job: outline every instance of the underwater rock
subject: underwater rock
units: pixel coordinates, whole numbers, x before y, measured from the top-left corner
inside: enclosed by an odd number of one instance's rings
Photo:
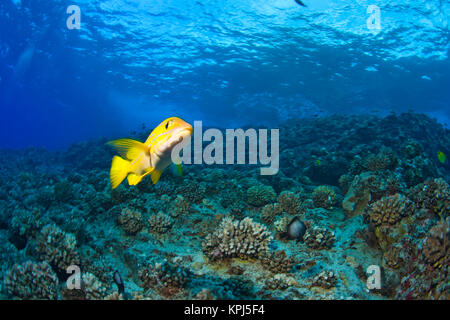
[[[366,172],[354,177],[353,181],[342,203],[342,207],[349,218],[350,217],[361,214],[370,202],[371,198],[370,187],[369,189],[368,182],[374,177],[370,172]]]

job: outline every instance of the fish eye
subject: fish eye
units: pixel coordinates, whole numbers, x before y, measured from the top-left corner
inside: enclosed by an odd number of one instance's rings
[[[166,122],[165,128],[167,131],[168,127],[172,126],[173,122],[174,121],[170,120]]]

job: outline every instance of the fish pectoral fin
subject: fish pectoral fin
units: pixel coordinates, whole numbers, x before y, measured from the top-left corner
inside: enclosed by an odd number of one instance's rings
[[[151,171],[150,176],[151,174],[151,179],[153,184],[156,184],[160,178],[160,177],[162,173],[162,171],[158,170],[154,169],[156,170]]]
[[[118,156],[114,156],[112,161],[110,173],[110,180],[112,188],[115,189],[127,176],[130,171],[130,166],[131,166],[129,161],[125,160]]]
[[[183,173],[181,163],[177,164],[175,164],[175,166],[177,170],[176,169],[176,173],[178,176],[182,176]]]
[[[137,158],[142,152],[149,153],[149,148],[144,144],[138,141],[130,139],[117,139],[119,140],[115,140],[107,142],[107,145],[109,145],[115,148],[118,153],[123,157],[129,160],[133,160]]]

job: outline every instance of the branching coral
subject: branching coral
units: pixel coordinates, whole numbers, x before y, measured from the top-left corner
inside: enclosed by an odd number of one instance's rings
[[[185,200],[191,203],[195,203],[197,204],[201,202],[205,196],[206,194],[206,187],[205,183],[196,183],[192,181],[188,180],[185,180],[176,190],[177,194],[179,194],[183,196]]]
[[[4,281],[5,288],[8,294],[19,297],[23,299],[56,299],[57,295],[58,279],[55,273],[47,262],[36,263],[31,261],[27,261],[23,265],[15,264],[5,276]]]
[[[227,217],[223,218],[217,230],[213,233],[208,235],[203,243],[203,251],[208,258],[212,260],[229,257],[237,257],[245,259],[262,257],[268,250],[268,243],[272,240],[272,236],[264,225],[255,222],[250,218],[245,218],[242,220],[234,220],[231,218]]]
[[[293,287],[298,286],[298,282],[293,278],[284,274],[277,274],[271,278],[267,279],[265,282],[265,289],[272,290],[285,290],[291,287]]]
[[[69,182],[65,180],[65,181],[58,182],[54,187],[54,192],[55,198],[57,201],[64,202],[69,202],[72,198],[73,200],[73,193],[74,195],[72,183]]]
[[[85,295],[85,299],[90,300],[101,300],[107,297],[107,289],[98,279],[94,274],[90,273],[84,273],[82,276],[82,288]]]
[[[399,194],[395,194],[397,195],[385,197],[373,203],[367,208],[366,213],[371,223],[376,226],[383,225],[392,225],[398,222],[404,217],[408,215],[412,215],[414,208],[413,203],[404,196]]]
[[[117,219],[118,223],[124,230],[127,234],[134,235],[139,232],[142,228],[143,227],[142,220],[142,216],[138,211],[129,209],[130,208],[126,208],[121,210],[121,212]]]
[[[336,274],[332,271],[328,271],[324,270],[317,275],[312,279],[312,283],[311,286],[321,287],[325,289],[329,289],[335,286],[337,282],[337,278]]]
[[[179,195],[178,195],[173,202],[173,203],[170,210],[170,215],[173,217],[177,217],[181,215],[185,215],[189,214],[191,208],[191,204],[187,201],[185,200],[183,196]]]
[[[308,228],[303,238],[304,242],[310,247],[317,250],[328,249],[332,247],[335,241],[335,236],[334,232],[329,230],[325,228],[315,226],[317,227]]]
[[[305,213],[305,209],[302,207],[302,203],[299,197],[292,192],[288,191],[284,191],[278,196],[277,200],[278,202],[281,206],[283,211],[291,215],[297,215]]]
[[[59,271],[66,271],[67,267],[71,265],[79,265],[80,263],[79,255],[77,251],[77,244],[75,236],[73,234],[67,233],[55,225],[47,225],[41,230],[41,234],[37,242],[37,249],[40,255],[40,258],[47,261]]]
[[[169,215],[162,213],[164,212],[160,212],[155,215],[152,215],[148,220],[149,227],[149,231],[150,233],[163,234],[167,232],[172,226],[173,225],[173,221]]]
[[[283,216],[277,219],[274,223],[275,229],[281,234],[283,234],[287,232],[289,224],[292,220],[292,217],[291,217],[287,215],[283,215]]]
[[[450,211],[450,188],[448,184],[441,178],[434,179],[430,179],[423,183],[411,188],[408,194],[411,199],[415,202],[416,206],[420,208],[424,208],[445,218],[449,215]]]
[[[387,249],[383,254],[383,256],[384,262],[386,266],[393,269],[397,269],[403,267],[403,266],[405,262],[403,256],[403,249],[402,247],[397,245],[398,246],[392,246]]]
[[[268,204],[263,207],[261,211],[261,217],[264,222],[268,224],[272,223],[276,217],[280,215],[282,212],[282,208],[280,204],[279,203],[276,203],[272,204]]]
[[[316,188],[315,188],[313,192],[313,196],[314,206],[327,209],[331,209],[334,203],[336,196],[336,192],[335,194],[334,190],[327,186],[320,186]]]
[[[399,161],[397,157],[391,148],[387,147],[383,147],[377,155],[370,154],[365,160],[365,166],[369,171],[373,171],[389,169],[394,169],[397,165]]]
[[[263,206],[274,201],[276,197],[276,194],[274,190],[271,186],[267,186],[262,184],[258,184],[251,187],[247,190],[247,202],[252,205],[258,207]]]
[[[261,259],[261,263],[269,270],[274,273],[289,273],[292,269],[295,264],[295,260],[292,256],[288,257],[284,250],[279,250],[277,251],[268,253]]]
[[[10,222],[10,228],[12,232],[20,236],[30,237],[34,236],[37,231],[42,227],[42,223],[41,218],[42,212],[39,210],[30,211],[22,209],[15,209],[12,214],[12,218]]]
[[[175,289],[177,290],[183,288],[187,282],[191,274],[189,270],[179,265],[171,263],[165,261],[162,263],[157,263],[153,265],[149,265],[143,268],[139,273],[139,277],[142,283],[142,287],[147,289],[152,288],[156,288],[160,290],[169,289]]]

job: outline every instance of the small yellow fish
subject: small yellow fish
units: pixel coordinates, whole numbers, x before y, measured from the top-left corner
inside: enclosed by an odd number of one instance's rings
[[[172,163],[171,155],[172,149],[186,138],[191,138],[193,129],[190,124],[179,118],[175,117],[171,117],[160,123],[151,133],[144,143],[130,139],[121,139],[108,142],[107,144],[115,148],[122,157],[114,156],[112,162],[110,173],[110,181],[113,189],[117,187],[127,177],[129,185],[136,185],[149,173],[153,184],[156,184],[160,177],[162,172]],[[178,164],[180,172],[181,167]]]
[[[317,159],[316,161],[315,159],[315,164],[318,166],[322,165],[321,164],[321,160]]]
[[[445,154],[441,151],[438,151],[437,154],[438,160],[442,163],[444,164],[445,163],[447,158]]]

